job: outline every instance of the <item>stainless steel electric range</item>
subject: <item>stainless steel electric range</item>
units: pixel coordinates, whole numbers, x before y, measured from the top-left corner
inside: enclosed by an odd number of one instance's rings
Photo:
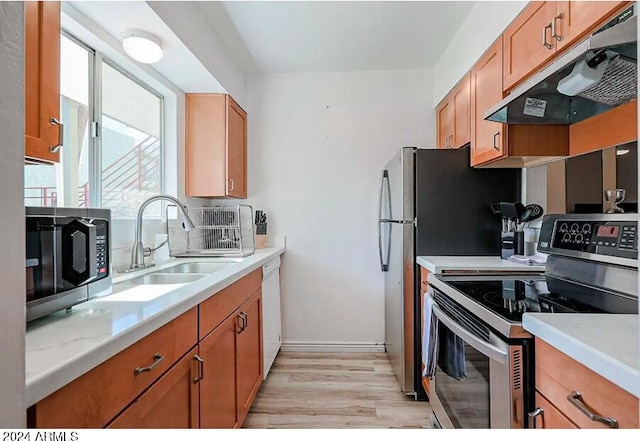
[[[527,413],[534,408],[534,339],[522,326],[522,316],[525,312],[580,313],[638,313],[638,263],[637,214],[607,214],[603,215],[549,215],[544,218],[537,251],[548,254],[545,273],[512,275],[437,276],[429,278],[430,294],[433,298],[432,319],[437,321],[435,374],[431,380],[432,423],[437,427],[450,428],[527,428]]]

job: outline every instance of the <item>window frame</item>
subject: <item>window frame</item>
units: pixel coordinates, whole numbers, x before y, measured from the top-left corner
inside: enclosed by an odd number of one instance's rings
[[[102,208],[102,83],[102,67],[103,63],[115,70],[159,99],[159,145],[160,153],[159,157],[160,183],[160,192],[164,193],[166,189],[165,157],[166,153],[165,112],[165,96],[132,74],[112,60],[79,38],[66,28],[62,27],[60,34],[86,50],[89,55],[89,105],[89,114],[91,118],[89,130],[88,151],[89,208]],[[162,216],[149,215],[150,218],[162,218]],[[118,217],[118,219],[133,219],[128,217]]]

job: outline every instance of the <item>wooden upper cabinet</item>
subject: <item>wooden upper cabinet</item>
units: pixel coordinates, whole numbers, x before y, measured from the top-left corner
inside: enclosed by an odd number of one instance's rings
[[[557,9],[555,18],[556,42],[558,50],[570,45],[588,33],[596,23],[600,22],[612,14],[618,9],[631,4],[630,2],[603,1],[562,1],[556,3]]]
[[[186,197],[224,197],[247,198],[247,116],[243,109],[227,94],[186,94]]]
[[[503,99],[502,74],[502,37],[499,37],[471,69],[471,165],[473,166],[502,157],[506,154],[504,124],[483,120],[484,112]]]
[[[462,147],[470,142],[470,107],[471,103],[470,94],[470,76],[468,73],[443,100],[436,109],[437,118],[438,148],[443,149],[459,148]]]
[[[459,148],[469,143],[471,136],[471,120],[470,111],[471,103],[470,80],[470,74],[467,74],[453,91],[454,117],[453,144],[452,148]]]
[[[545,2],[530,2],[503,33],[504,43],[504,67],[503,78],[505,91],[509,90],[518,83],[534,73],[560,51],[567,49],[581,38],[593,31],[618,10],[623,9],[632,2],[598,1],[549,1]]]
[[[197,361],[197,351],[195,347],[152,386],[138,398],[120,415],[108,426],[109,428],[150,429],[170,428],[175,429],[199,428],[199,383],[202,372]]]
[[[504,49],[504,67],[503,72],[504,90],[508,90],[515,84],[527,76],[556,54],[556,41],[553,35],[554,28],[553,24],[556,13],[556,3],[552,1],[546,2],[530,2],[525,8],[514,20],[505,31],[503,35]]]
[[[453,137],[453,104],[449,96],[447,96],[436,109],[437,121],[437,131],[438,135],[437,144],[437,149],[446,149],[451,148],[451,140]]]
[[[24,2],[25,8],[25,157],[27,161],[42,162],[59,162],[59,147],[63,132],[60,123],[60,2],[54,1],[35,1],[33,2]]]

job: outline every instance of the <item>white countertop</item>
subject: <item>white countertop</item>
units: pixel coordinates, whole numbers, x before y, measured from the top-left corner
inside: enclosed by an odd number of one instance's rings
[[[638,315],[628,314],[563,314],[541,313],[524,313],[523,318],[523,327],[528,331],[587,367],[636,396],[640,396],[639,326]]]
[[[502,259],[498,256],[417,256],[416,261],[417,263],[431,272],[437,274],[445,272],[487,272],[491,271],[500,272],[544,272],[546,266],[542,265],[529,265],[512,262],[508,260]]]
[[[27,327],[26,338],[26,405],[30,406],[67,384],[208,298],[261,266],[274,257],[284,253],[284,246],[256,249],[254,254],[217,272],[183,285],[141,285],[142,292],[137,292],[138,298],[126,298],[122,295],[114,295],[114,301],[107,296],[89,301],[73,307],[70,313],[62,311],[30,323]],[[216,258],[179,258],[145,270],[124,275],[114,274],[114,281],[126,280],[179,263],[199,261],[213,262]]]

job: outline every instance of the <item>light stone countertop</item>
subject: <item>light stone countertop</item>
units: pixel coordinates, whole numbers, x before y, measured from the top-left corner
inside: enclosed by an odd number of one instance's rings
[[[91,300],[73,307],[70,313],[61,311],[27,324],[26,337],[26,406],[31,406],[182,314],[284,252],[284,245],[261,249],[256,249],[255,253],[214,273],[187,284],[177,285],[144,285],[137,287],[136,298],[127,298],[126,291]],[[147,269],[124,275],[114,273],[114,291],[118,290],[116,283],[181,263],[215,261],[215,258],[178,258]]]
[[[542,313],[524,313],[523,318],[523,327],[528,331],[610,381],[640,398],[639,324],[638,315],[630,314],[564,314]]]
[[[417,256],[416,261],[418,264],[435,274],[440,274],[444,272],[486,272],[490,271],[495,272],[545,272],[545,265],[529,265],[512,262],[508,260],[502,259],[498,256]]]

